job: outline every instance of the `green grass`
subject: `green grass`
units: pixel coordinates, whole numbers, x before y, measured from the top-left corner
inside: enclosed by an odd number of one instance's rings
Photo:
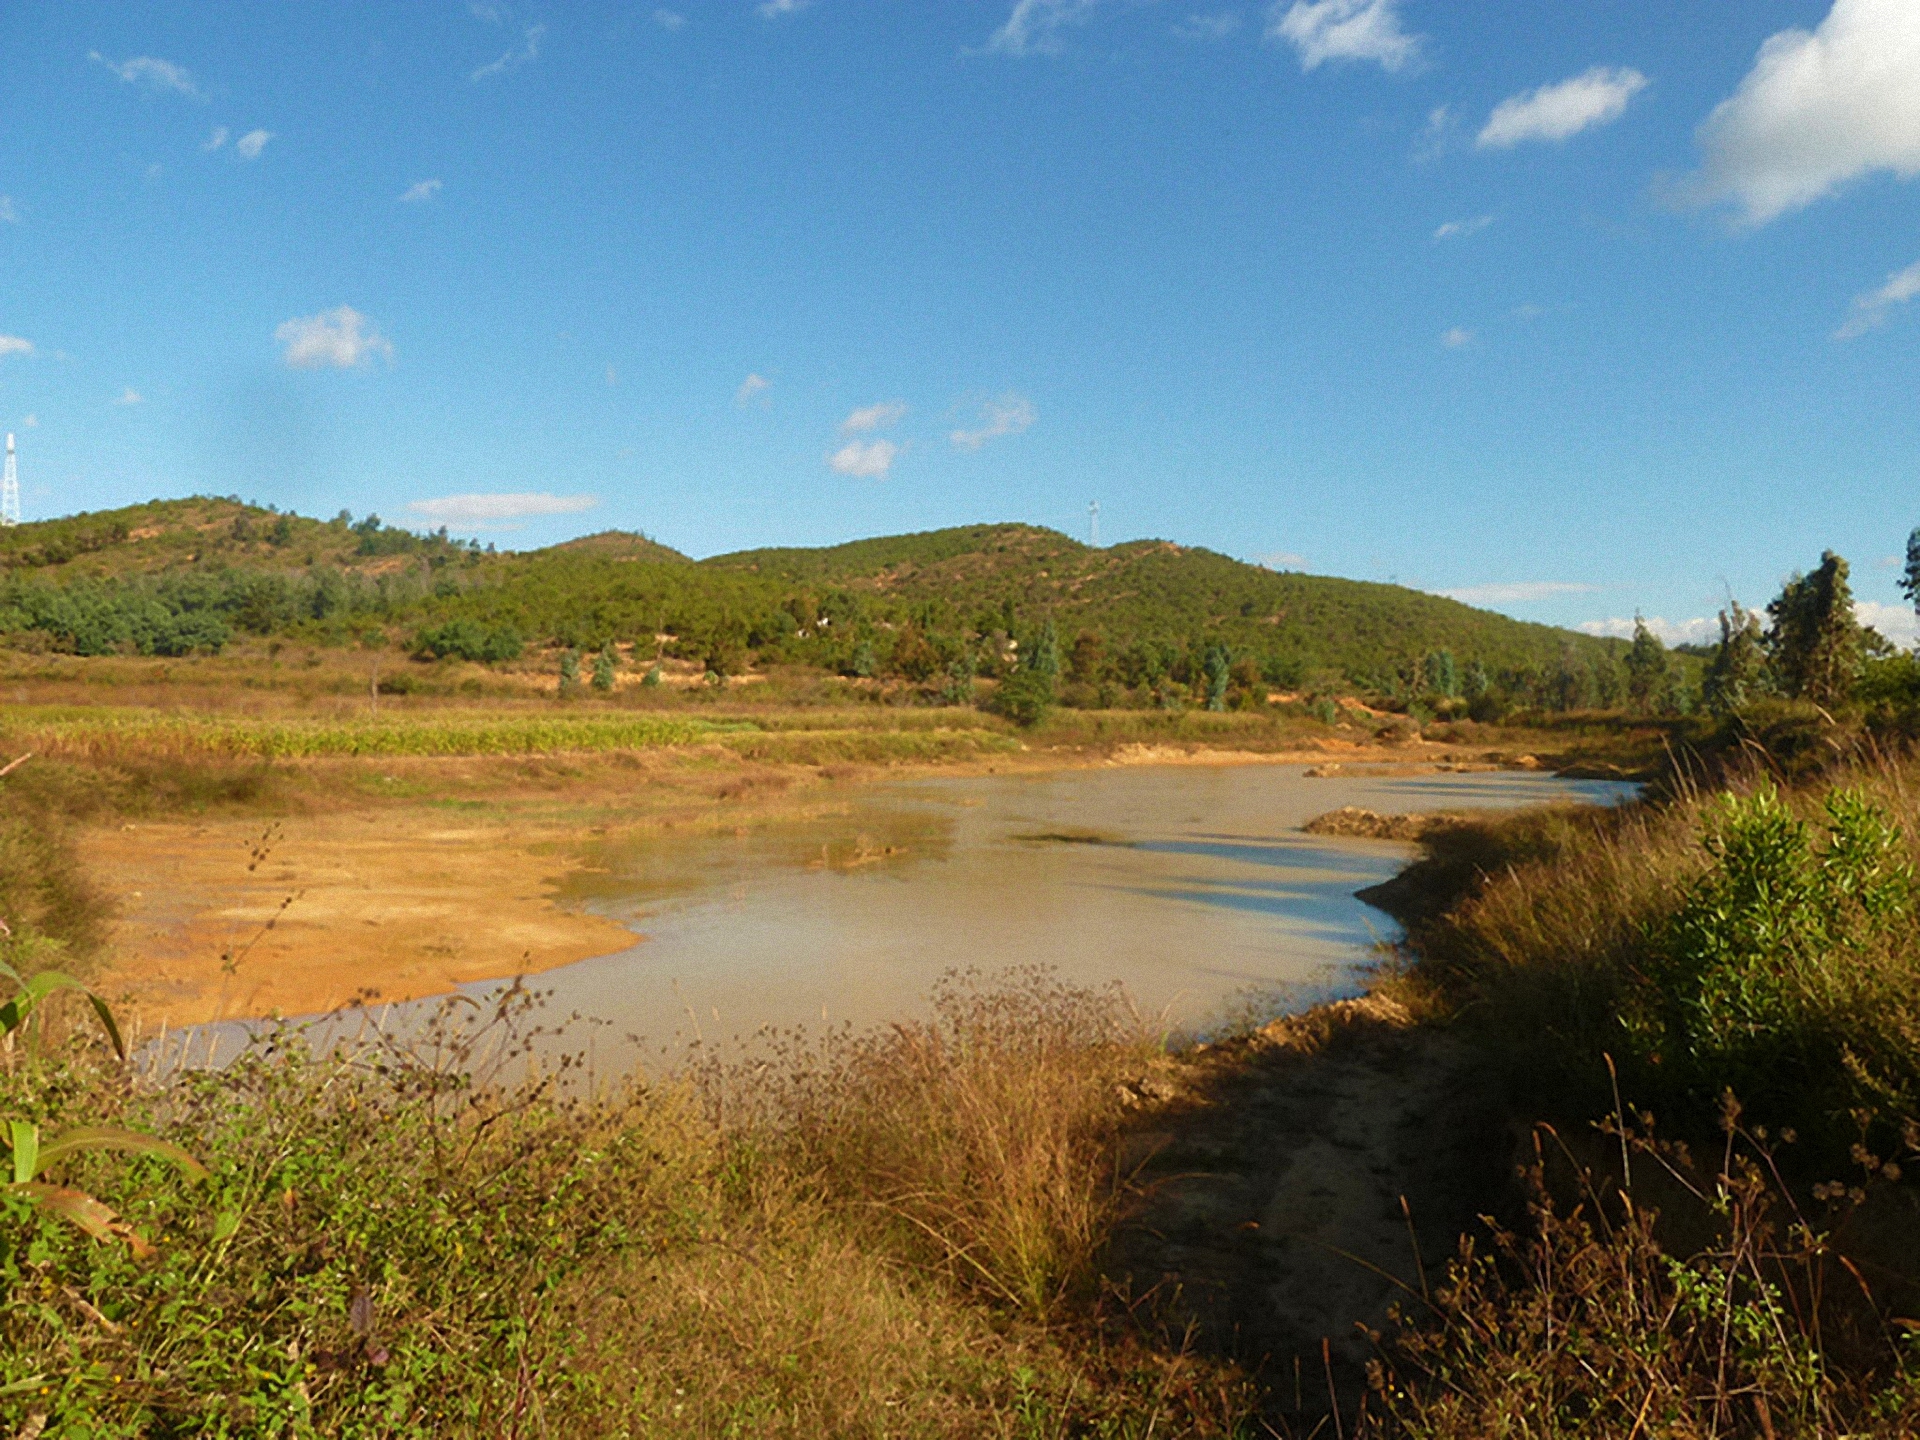
[[[348,756],[456,756],[608,751],[711,742],[749,728],[744,722],[723,723],[639,714],[485,716],[454,713],[349,721],[250,718],[233,716],[177,717],[134,712],[92,713],[39,720],[13,720],[0,728],[0,743],[17,751],[79,757],[125,754],[192,754],[280,760]]]

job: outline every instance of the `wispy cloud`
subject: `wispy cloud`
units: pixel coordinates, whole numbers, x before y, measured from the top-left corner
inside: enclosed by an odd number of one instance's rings
[[[117,406],[127,407],[136,406],[144,403],[144,397],[136,390],[131,387],[126,387],[113,403]]]
[[[24,417],[22,424],[23,428],[29,429],[36,428],[39,423],[36,414],[30,413]]]
[[[1472,605],[1532,603],[1561,595],[1591,593],[1597,588],[1586,583],[1537,581],[1533,582],[1499,582],[1438,591],[1441,596]]]
[[[97,51],[90,51],[88,59],[102,65],[126,83],[142,86],[154,92],[174,92],[194,98],[202,98],[188,71],[182,67],[162,59],[146,56],[134,57],[118,63],[110,60]]]
[[[539,57],[540,46],[547,27],[543,24],[533,24],[523,31],[523,43],[518,49],[510,49],[493,62],[479,67],[470,74],[470,81],[477,82],[492,78],[530,63]]]
[[[1644,622],[1648,630],[1667,645],[1717,641],[1720,636],[1716,617],[1700,617],[1674,622],[1661,617],[1645,617]],[[1599,637],[1630,638],[1635,632],[1636,621],[1632,618],[1611,617],[1606,619],[1579,622],[1574,628],[1581,632]]]
[[[1062,46],[1061,32],[1065,27],[1087,23],[1100,6],[1102,0],[1017,0],[1006,22],[988,38],[983,48],[986,52],[1017,56],[1058,53]]]
[[[955,447],[965,450],[978,450],[991,440],[1023,433],[1037,421],[1037,411],[1030,401],[1016,394],[1010,394],[985,402],[980,408],[980,424],[973,429],[962,428],[952,431],[949,438]]]
[[[1479,148],[1509,148],[1528,141],[1563,141],[1585,130],[1610,123],[1622,115],[1631,99],[1651,82],[1636,69],[1597,66],[1570,79],[1511,96],[1497,104],[1475,141]]]
[[[1494,223],[1494,215],[1482,215],[1462,220],[1445,222],[1436,228],[1432,238],[1437,242],[1455,238],[1463,238],[1478,233]]]
[[[234,151],[242,158],[250,161],[258,159],[269,141],[273,138],[273,133],[264,129],[255,129],[242,136],[234,142]]]
[[[796,13],[808,7],[812,0],[765,0],[756,7],[758,15],[768,19]]]
[[[840,429],[843,436],[873,431],[896,423],[907,414],[908,407],[901,401],[879,403],[853,410],[841,424]]]
[[[470,0],[469,11],[477,19],[490,24],[503,24],[511,17],[511,11],[507,6],[492,0]]]
[[[1243,24],[1240,12],[1229,10],[1212,13],[1193,13],[1173,26],[1173,33],[1183,39],[1199,41],[1218,41],[1226,39],[1238,32]]]
[[[1704,156],[1701,170],[1681,185],[1681,197],[1702,204],[1725,203],[1735,206],[1745,224],[1758,225],[1812,203],[1870,172],[1889,171],[1904,179],[1920,175],[1920,6],[1905,0],[1837,0],[1816,30],[1786,29],[1764,41],[1753,67],[1730,97],[1714,108],[1695,134]]]
[[[10,196],[0,194],[0,223],[11,224],[20,224],[20,214],[14,202]]]
[[[276,327],[275,338],[283,347],[283,361],[292,368],[352,368],[369,363],[376,355],[391,361],[393,346],[373,328],[366,316],[346,305],[311,316],[291,319]]]
[[[1462,327],[1453,327],[1441,333],[1440,342],[1445,348],[1458,349],[1470,345],[1476,336],[1472,330]]]
[[[598,497],[584,494],[560,495],[544,492],[515,492],[511,493],[473,493],[453,495],[409,502],[408,511],[426,520],[446,524],[480,525],[538,517],[578,514],[593,509],[600,503]]]
[[[1404,31],[1398,11],[1398,0],[1293,0],[1277,0],[1269,11],[1266,37],[1293,45],[1303,70],[1310,71],[1327,62],[1369,61],[1378,63],[1390,73],[1406,69],[1421,58],[1423,38]]]
[[[1301,570],[1307,565],[1305,556],[1291,552],[1273,552],[1253,557],[1255,563],[1269,570]]]
[[[423,203],[433,198],[443,187],[442,181],[436,177],[419,181],[412,185],[398,197],[400,202],[412,204]]]
[[[1920,295],[1920,261],[1892,274],[1883,285],[1854,299],[1848,317],[1835,333],[1835,338],[1841,340],[1854,339],[1884,325],[1895,307],[1905,304]]]
[[[0,358],[12,355],[30,355],[35,353],[35,347],[31,342],[21,337],[4,334],[0,334]]]
[[[735,394],[735,404],[744,407],[760,399],[764,404],[763,395],[770,387],[771,382],[757,373],[750,373],[741,383]]]
[[[852,477],[881,479],[886,477],[900,451],[900,447],[890,440],[876,439],[871,441],[852,440],[828,457],[828,464],[835,472]]]
[[[210,153],[221,149],[227,142],[230,136],[230,132],[227,126],[216,126],[212,131],[207,139],[200,147],[202,151]]]
[[[659,8],[652,12],[653,23],[660,28],[672,32],[678,31],[686,26],[687,20],[683,14],[669,9]]]

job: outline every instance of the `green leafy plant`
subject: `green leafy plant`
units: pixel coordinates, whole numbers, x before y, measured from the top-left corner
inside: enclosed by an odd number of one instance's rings
[[[10,1156],[11,1176],[6,1188],[48,1213],[65,1220],[96,1239],[124,1241],[138,1256],[152,1253],[152,1246],[103,1202],[83,1190],[45,1183],[38,1178],[47,1168],[76,1153],[92,1150],[107,1150],[166,1159],[195,1181],[210,1178],[207,1169],[183,1149],[153,1136],[115,1126],[74,1127],[48,1137],[32,1122],[16,1119],[8,1123],[5,1144]]]

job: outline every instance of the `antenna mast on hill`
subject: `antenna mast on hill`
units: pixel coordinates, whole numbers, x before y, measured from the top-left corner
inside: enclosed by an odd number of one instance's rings
[[[1089,520],[1090,548],[1099,548],[1099,520],[1100,506],[1096,500],[1089,503]]]
[[[14,434],[10,431],[7,435],[3,479],[0,479],[0,526],[11,527],[20,524],[20,507]]]

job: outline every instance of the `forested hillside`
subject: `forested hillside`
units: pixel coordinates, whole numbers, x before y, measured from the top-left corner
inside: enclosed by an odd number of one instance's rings
[[[0,531],[0,634],[17,647],[170,655],[218,650],[240,636],[274,637],[312,644],[403,643],[425,658],[503,663],[548,646],[698,660],[719,676],[776,663],[937,685],[998,676],[1045,650],[1063,681],[1106,696],[1159,694],[1232,671],[1234,686],[1462,694],[1500,684],[1546,704],[1608,703],[1621,693],[1620,643],[1526,623],[1402,587],[1265,570],[1210,551],[1147,540],[1094,550],[1055,532],[1020,524],[966,527],[823,548],[740,552],[696,562],[639,534],[608,532],[516,554],[343,515],[320,521],[204,497],[71,517]]]

